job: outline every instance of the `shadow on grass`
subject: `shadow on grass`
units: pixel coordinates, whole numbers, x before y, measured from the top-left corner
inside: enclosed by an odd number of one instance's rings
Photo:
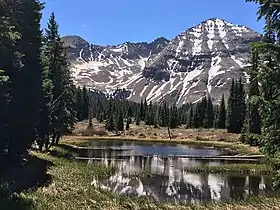
[[[32,201],[22,197],[20,194],[22,191],[34,190],[39,187],[43,186],[47,186],[51,181],[51,176],[47,172],[47,168],[54,164],[48,161],[40,159],[34,156],[28,156],[28,162],[24,166],[10,167],[0,171],[0,209],[6,210],[11,210],[15,209],[18,210],[33,209],[33,203]]]

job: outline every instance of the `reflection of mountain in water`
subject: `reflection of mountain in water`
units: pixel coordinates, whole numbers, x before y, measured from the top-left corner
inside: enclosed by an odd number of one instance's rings
[[[114,157],[120,157],[118,153],[127,153],[128,151],[104,151],[91,151],[88,157],[99,157],[98,160],[91,159],[88,163],[101,163],[107,166],[114,166],[118,168],[117,173],[110,177],[111,178],[100,183],[101,188],[109,190],[119,194],[138,196],[148,196],[158,201],[191,202],[208,201],[213,200],[220,201],[224,201],[231,198],[236,199],[240,199],[245,198],[251,195],[267,195],[272,187],[271,178],[264,176],[226,176],[214,174],[194,173],[188,173],[183,169],[187,167],[209,165],[218,165],[224,163],[217,161],[205,161],[183,158],[179,158],[173,157],[165,158],[158,156],[134,156],[132,155],[117,159]],[[144,171],[146,175],[136,176],[135,174]],[[93,183],[97,183],[95,180]]]

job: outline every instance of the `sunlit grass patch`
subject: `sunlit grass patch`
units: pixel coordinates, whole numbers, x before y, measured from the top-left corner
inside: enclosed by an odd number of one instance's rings
[[[229,174],[229,173],[232,174],[236,173],[237,174],[246,174],[250,175],[257,174],[275,174],[276,172],[271,165],[258,163],[260,164],[228,164],[216,166],[202,166],[186,168],[186,171],[190,172],[201,173],[201,172],[210,173]]]

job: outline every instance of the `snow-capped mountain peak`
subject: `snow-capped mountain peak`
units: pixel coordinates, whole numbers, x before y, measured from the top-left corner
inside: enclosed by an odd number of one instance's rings
[[[175,102],[180,105],[190,102],[196,102],[207,95],[211,96],[214,102],[219,102],[223,92],[227,98],[231,78],[247,77],[243,67],[248,63],[250,52],[248,45],[251,41],[259,40],[262,36],[247,27],[233,24],[219,18],[211,18],[181,33],[170,41],[161,37],[149,43],[146,42],[134,43],[127,42],[116,46],[105,46],[92,45],[77,36],[64,38],[66,45],[69,46],[69,57],[73,64],[73,71],[76,83],[105,92],[111,92],[115,90],[124,88],[130,91],[129,100],[139,101],[143,98],[154,102],[164,99],[170,102]]]

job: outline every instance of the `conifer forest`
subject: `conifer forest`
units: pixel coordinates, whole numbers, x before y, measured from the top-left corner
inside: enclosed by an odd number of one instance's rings
[[[229,134],[238,135],[238,140],[232,147],[241,144],[249,148],[258,148],[260,154],[265,156],[267,162],[273,162],[274,171],[279,171],[280,149],[280,2],[273,0],[245,0],[258,5],[257,19],[265,19],[265,26],[261,40],[250,43],[250,65],[245,69],[249,77],[249,84],[245,78],[231,79],[229,96],[223,94],[220,101],[214,103],[211,97],[207,95],[195,103],[188,102],[182,105],[164,100],[153,102],[144,98],[139,102],[135,102],[119,97],[118,93],[125,90],[117,90],[113,93],[106,94],[94,89],[76,85],[71,72],[71,64],[68,59],[67,49],[62,41],[59,24],[54,13],[50,15],[47,27],[43,29],[41,25],[42,13],[45,5],[38,0],[0,0],[0,174],[4,171],[8,171],[12,168],[23,167],[25,161],[31,160],[31,153],[37,157],[44,158],[51,154],[55,150],[59,151],[67,147],[64,139],[72,135],[76,125],[81,122],[85,122],[88,128],[93,128],[97,124],[104,126],[108,135],[120,137],[124,132],[132,130],[136,127],[146,126],[163,131],[168,130],[170,138],[168,142],[177,141],[170,136],[170,131],[179,128],[185,131],[199,129],[218,131],[222,130]],[[34,209],[56,209],[59,207],[45,207],[55,199],[33,195],[28,198],[36,200]],[[110,209],[106,207],[94,208],[95,202],[89,208],[78,206],[62,206],[66,209]],[[121,203],[129,202],[117,198],[120,205],[126,209],[151,209],[153,208],[138,208]],[[4,178],[0,178],[0,196],[6,196],[2,188]],[[275,187],[279,186],[279,173],[273,178]],[[90,172],[76,164],[72,170],[85,170],[85,174]],[[101,203],[104,198],[99,194],[90,194],[93,199],[98,197]],[[66,173],[72,173],[70,169],[59,174],[67,180]],[[92,171],[98,175],[100,166],[96,166]],[[144,205],[144,201],[136,201],[140,205]],[[218,206],[211,206],[212,209],[218,209]],[[0,197],[0,209],[3,201]],[[42,206],[36,207],[42,200]],[[63,164],[57,160],[56,164]],[[107,173],[101,169],[103,175]],[[56,174],[55,170],[49,174]],[[12,203],[17,202],[11,198]],[[82,181],[84,176],[79,176]],[[154,209],[162,209],[158,206]],[[175,207],[169,209],[179,209]]]

